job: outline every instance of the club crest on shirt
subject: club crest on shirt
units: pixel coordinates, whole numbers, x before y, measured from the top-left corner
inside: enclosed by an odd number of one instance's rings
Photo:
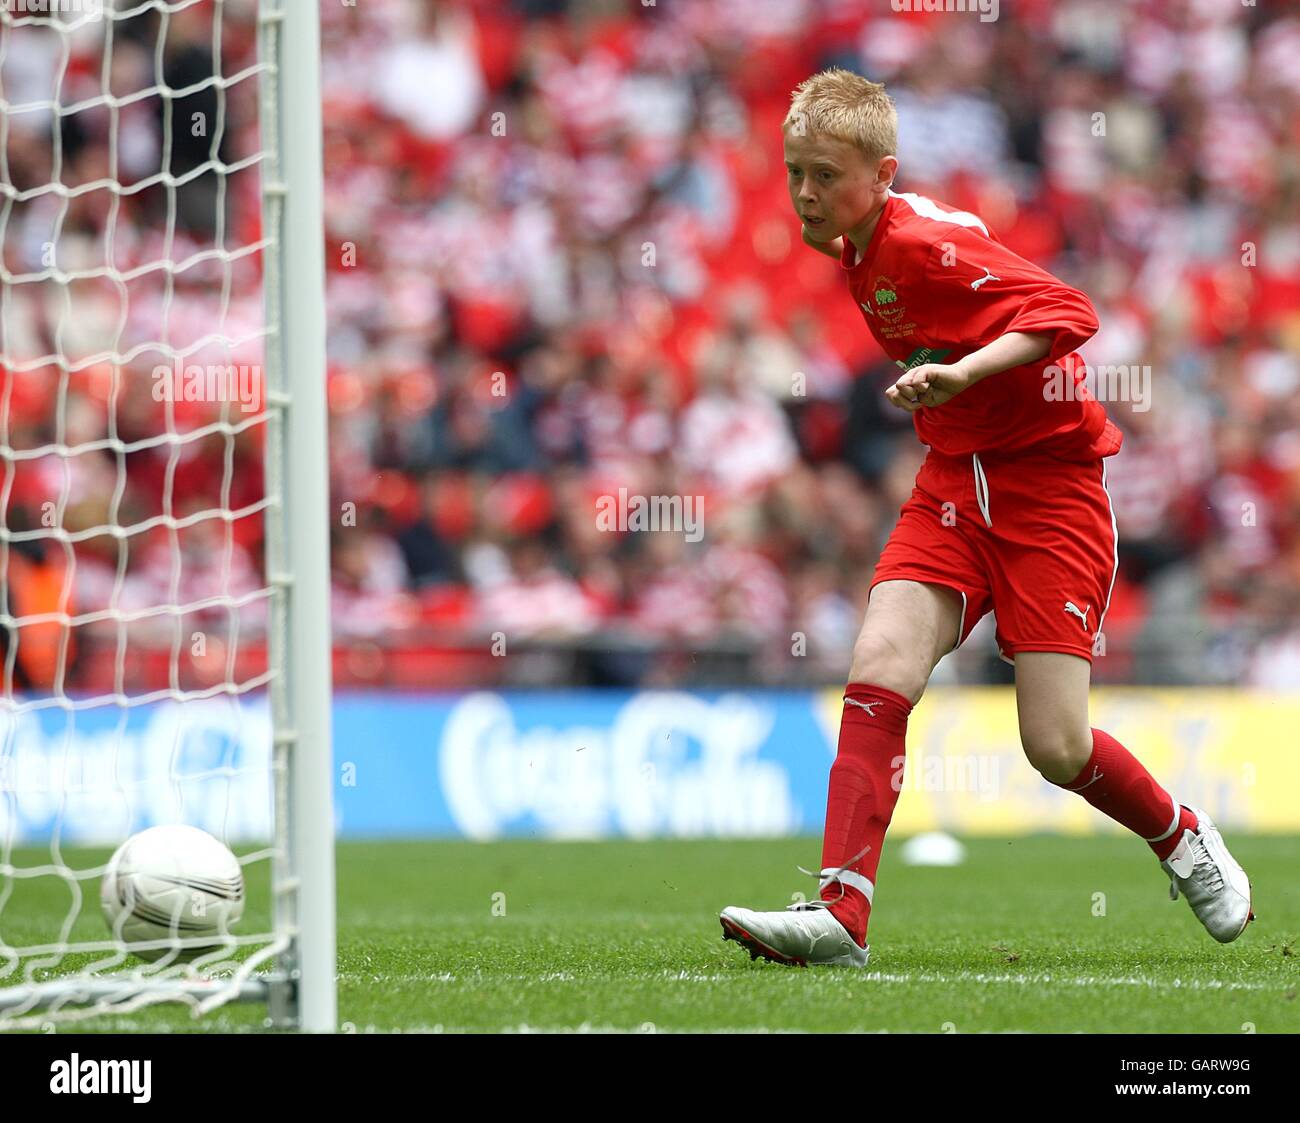
[[[917,324],[909,318],[906,306],[901,300],[898,285],[888,276],[882,275],[876,278],[872,286],[872,298],[875,305],[875,315],[879,323],[879,335],[887,339],[895,339],[914,334]]]
[[[895,315],[902,311],[901,307],[897,307],[899,298],[897,285],[887,276],[882,275],[875,279],[872,296],[877,311],[882,315]]]

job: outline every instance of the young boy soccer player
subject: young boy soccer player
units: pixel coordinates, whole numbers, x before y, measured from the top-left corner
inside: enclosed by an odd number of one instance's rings
[[[1170,878],[1171,898],[1182,892],[1201,922],[1220,943],[1237,939],[1252,918],[1250,882],[1205,811],[1179,804],[1123,745],[1089,722],[1088,691],[1094,641],[1102,626],[1117,566],[1116,530],[1106,490],[1104,459],[1120,449],[1120,433],[1084,387],[1079,347],[1099,326],[1089,299],[1001,245],[978,217],[916,195],[894,192],[897,115],[883,87],[842,69],[819,72],[796,89],[783,129],[788,188],[808,246],[838,258],[870,332],[904,372],[885,393],[890,403],[913,414],[916,432],[929,451],[876,569],[847,685],[836,759],[831,767],[818,900],[766,912],[728,906],[720,915],[725,938],[739,940],[753,955],[788,964],[866,965],[868,925],[882,845],[899,792],[891,773],[903,754],[907,720],[938,660],[961,643],[984,613],[996,613],[998,650],[1014,665],[1020,736],[1025,754],[1046,780],[1076,794],[1144,840]],[[1072,393],[1047,393],[1054,377]]]

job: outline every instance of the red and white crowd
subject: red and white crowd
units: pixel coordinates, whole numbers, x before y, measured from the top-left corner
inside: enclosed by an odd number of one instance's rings
[[[923,455],[907,418],[883,401],[891,370],[846,294],[837,264],[805,249],[785,190],[779,127],[793,85],[824,65],[847,65],[889,85],[900,112],[899,188],[978,211],[1005,243],[1089,293],[1103,326],[1082,352],[1089,364],[1130,367],[1130,400],[1107,403],[1126,438],[1107,474],[1122,544],[1099,677],[1154,682],[1300,683],[1300,30],[1300,10],[1202,1],[1023,0],[983,22],[978,11],[913,14],[855,0],[516,0],[322,5],[334,629],[340,644],[476,643],[496,632],[527,642],[635,647],[643,656],[606,671],[612,681],[690,681],[691,664],[653,655],[722,643],[759,652],[751,672],[773,681],[843,678],[875,560]],[[168,423],[146,385],[157,356],[76,366],[75,357],[125,352],[124,341],[200,339],[219,322],[232,361],[254,361],[262,343],[256,266],[258,199],[255,83],[250,79],[202,89],[164,115],[158,96],[74,114],[11,113],[7,177],[21,192],[41,183],[139,182],[171,155],[173,175],[221,162],[173,190],[39,192],[12,209],[2,239],[9,273],[38,274],[47,241],[68,270],[108,263],[119,277],[66,284],[75,316],[42,284],[13,284],[5,331],[7,446],[27,448],[196,427],[211,414],[187,402]],[[77,457],[72,470],[7,461],[9,526],[36,525],[51,494],[70,527],[257,504],[261,426],[236,434]],[[227,2],[220,72],[212,67],[212,4],[120,29],[106,79],[102,39],[86,34],[4,61],[7,102],[74,101],[153,85],[156,36],[164,34],[167,85],[182,90],[204,73],[232,76],[256,57],[246,3]],[[173,582],[181,600],[258,587],[262,520],[256,515],[133,538],[125,563],[111,535],[78,544],[78,599],[128,605]],[[630,496],[690,498],[700,527],[640,532],[604,529],[596,512],[622,489]],[[147,262],[205,254],[183,270],[119,278]],[[187,135],[194,110],[221,127],[198,138]],[[55,352],[74,357],[73,371],[30,360]],[[57,119],[61,166],[48,156]]]

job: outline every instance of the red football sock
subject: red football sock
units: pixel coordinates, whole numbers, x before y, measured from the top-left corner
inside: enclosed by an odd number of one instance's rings
[[[829,909],[860,945],[864,945],[875,881],[885,834],[901,789],[906,723],[912,706],[904,697],[890,690],[869,684],[851,683],[847,685],[837,753],[830,775],[822,859],[822,876],[846,866],[841,880],[831,880],[820,890],[821,899],[836,902]]]
[[[1125,747],[1104,731],[1093,729],[1093,751],[1084,769],[1069,783],[1058,785],[1079,794],[1090,804],[1144,839],[1159,859],[1165,860],[1176,847],[1185,829],[1197,830],[1198,822],[1193,812],[1179,804],[1155,780],[1146,769]]]

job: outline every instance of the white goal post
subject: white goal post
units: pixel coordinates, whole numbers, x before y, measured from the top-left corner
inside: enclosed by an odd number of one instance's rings
[[[0,1029],[31,1029],[176,1001],[200,1016],[235,999],[267,1004],[265,1024],[329,1033],[337,1024],[322,147],[319,0],[0,0]],[[187,823],[208,830],[236,851],[251,890],[244,921],[192,962],[173,953],[143,964],[99,917],[99,886],[108,853],[131,834],[158,823]]]

